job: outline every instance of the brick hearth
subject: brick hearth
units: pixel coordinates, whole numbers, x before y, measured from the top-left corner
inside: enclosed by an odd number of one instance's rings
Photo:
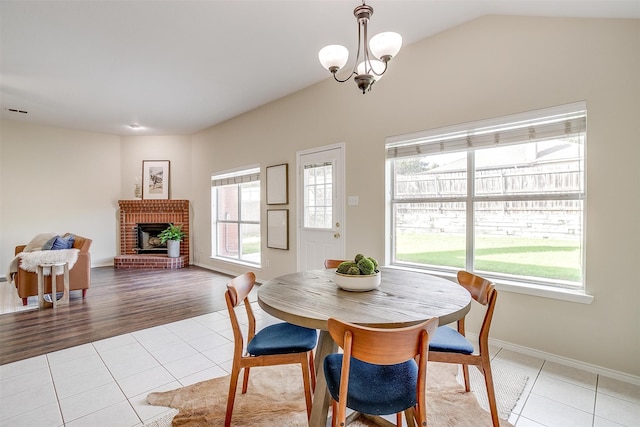
[[[114,267],[120,269],[175,269],[189,266],[189,200],[119,200],[120,215],[120,255],[114,258]],[[177,258],[170,258],[166,255],[160,254],[138,254],[136,249],[137,243],[137,234],[136,227],[137,223],[172,223],[176,225],[182,224],[182,230],[186,234],[181,242],[180,249],[181,256]]]

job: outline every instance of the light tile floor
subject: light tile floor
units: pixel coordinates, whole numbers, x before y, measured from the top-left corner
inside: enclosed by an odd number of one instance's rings
[[[99,341],[0,366],[0,426],[59,426],[118,427],[141,426],[166,412],[167,408],[151,406],[145,402],[149,392],[170,390],[211,378],[227,375],[230,370],[233,348],[230,324],[225,310]],[[495,348],[493,362],[518,369],[529,377],[528,384],[509,421],[517,427],[555,426],[560,427],[586,426],[603,427],[640,427],[640,387],[591,373],[504,349]],[[261,327],[276,321],[256,306],[254,310]]]

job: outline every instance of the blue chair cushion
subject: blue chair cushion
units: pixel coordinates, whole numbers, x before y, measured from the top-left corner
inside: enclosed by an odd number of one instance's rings
[[[436,332],[431,339],[429,345],[429,351],[444,352],[467,354],[471,354],[475,351],[473,345],[462,335],[456,330],[450,327],[442,326],[437,328]]]
[[[373,415],[384,415],[396,413],[416,405],[416,389],[418,373],[418,368],[416,363],[413,359],[406,362],[394,365],[374,365],[352,358],[350,370],[347,401],[346,406],[356,411]],[[339,389],[343,354],[329,354],[324,361],[324,370],[328,389],[334,400],[339,401]]]
[[[247,347],[247,352],[254,356],[277,354],[285,354],[311,351],[316,345],[317,339],[317,330],[302,327],[288,323],[279,323],[266,327],[259,331],[249,343]]]

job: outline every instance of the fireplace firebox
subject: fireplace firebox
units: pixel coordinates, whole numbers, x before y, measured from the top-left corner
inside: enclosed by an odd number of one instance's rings
[[[137,223],[137,250],[138,254],[167,254],[167,249],[166,242],[162,243],[158,235],[170,225],[169,223]]]

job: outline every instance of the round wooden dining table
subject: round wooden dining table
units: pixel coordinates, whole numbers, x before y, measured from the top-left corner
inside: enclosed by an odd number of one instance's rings
[[[381,285],[376,289],[364,292],[353,292],[340,289],[334,282],[335,270],[315,270],[284,275],[265,282],[258,289],[258,303],[263,310],[273,316],[293,324],[320,330],[315,359],[317,379],[309,425],[313,427],[325,427],[330,400],[323,371],[323,361],[325,356],[338,350],[327,330],[327,320],[332,317],[348,322],[377,327],[393,328],[413,325],[438,316],[440,325],[451,323],[465,316],[471,306],[471,297],[467,290],[455,282],[425,273],[394,268],[381,267]]]

